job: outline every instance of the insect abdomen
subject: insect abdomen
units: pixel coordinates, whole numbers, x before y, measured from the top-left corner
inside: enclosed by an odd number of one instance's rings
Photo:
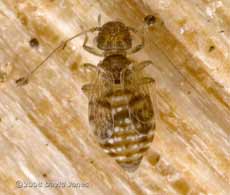
[[[130,108],[133,105],[129,105],[130,99],[132,99],[132,93],[122,90],[115,92],[107,98],[110,103],[111,107],[111,111],[113,118],[113,124],[114,124],[112,136],[109,138],[103,140],[100,144],[104,151],[115,159],[119,163],[121,167],[128,171],[135,171],[138,167],[142,159],[144,152],[149,148],[149,144],[153,141],[153,134],[154,126],[151,120],[149,123],[142,124],[139,122],[135,121],[130,112]]]

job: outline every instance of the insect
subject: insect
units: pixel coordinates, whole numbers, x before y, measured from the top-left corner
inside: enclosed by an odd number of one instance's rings
[[[123,169],[131,172],[136,170],[139,166],[145,153],[153,140],[155,127],[154,92],[155,83],[153,78],[146,76],[143,71],[145,67],[152,64],[151,60],[138,63],[130,60],[127,56],[141,50],[144,46],[144,36],[139,35],[137,30],[118,21],[110,21],[101,26],[90,29],[86,31],[82,32],[67,40],[68,41],[82,34],[86,34],[83,46],[85,50],[95,55],[103,57],[103,59],[97,66],[89,63],[83,64],[83,68],[89,70],[89,72],[95,74],[95,79],[89,83],[84,85],[82,89],[88,98],[89,102],[88,111],[89,122],[92,130],[99,144],[107,154],[114,158]],[[97,38],[97,47],[93,48],[87,45],[88,39],[87,32],[94,32],[98,31]],[[18,79],[16,83],[26,84],[30,75],[41,66],[48,58],[46,58],[40,65],[33,70],[29,76]],[[139,39],[140,43],[134,46],[132,33]],[[67,42],[56,48],[64,47]],[[53,54],[51,53],[48,57]]]

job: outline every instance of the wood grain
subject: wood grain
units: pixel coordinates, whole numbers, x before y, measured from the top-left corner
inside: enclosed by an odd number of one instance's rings
[[[230,82],[230,4],[228,0],[214,0],[210,1],[200,0],[113,0],[109,1],[95,0],[32,1],[28,0],[1,0],[0,5],[0,60],[0,157],[0,194],[88,194],[128,194],[169,195],[228,195],[230,191]],[[87,99],[81,91],[81,86],[87,82],[87,78],[79,69],[80,64],[87,62],[97,64],[101,59],[85,52],[82,47],[84,37],[80,37],[71,42],[64,50],[59,50],[31,79],[28,85],[17,87],[14,81],[25,74],[45,58],[51,50],[57,46],[60,42],[84,29],[97,25],[97,14],[101,14],[103,23],[112,20],[119,20],[140,30],[145,16],[151,13],[157,17],[156,23],[145,32],[146,42],[145,48],[141,52],[129,57],[137,61],[152,60],[155,65],[145,70],[157,81],[157,106],[158,110],[157,127],[155,138],[140,167],[134,174],[129,174],[120,168],[116,162],[104,153],[91,135],[87,117]],[[45,187],[46,182],[53,184],[60,182],[73,182],[73,187]],[[16,181],[37,184],[42,181],[42,187],[16,187]],[[36,47],[31,47],[30,42],[35,37],[40,44]]]

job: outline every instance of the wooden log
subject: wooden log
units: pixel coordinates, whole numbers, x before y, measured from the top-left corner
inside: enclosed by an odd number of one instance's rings
[[[1,0],[0,5],[0,60],[0,130],[1,164],[0,168],[1,188],[1,194],[128,194],[169,195],[228,195],[230,191],[230,104],[230,61],[230,32],[229,28],[230,18],[230,3],[226,0],[202,1],[168,0],[157,1],[153,0],[113,0],[109,1],[95,0],[78,1],[74,0],[57,1]],[[87,62],[97,64],[101,59],[90,54],[82,49],[84,36],[73,40],[64,50],[60,49],[47,62],[31,79],[28,85],[17,87],[14,81],[24,75],[38,64],[62,41],[84,29],[97,26],[97,17],[101,13],[103,23],[113,20],[119,20],[128,25],[140,30],[145,16],[151,14],[157,17],[156,23],[145,32],[146,42],[145,47],[141,52],[129,57],[137,61],[152,60],[155,65],[145,70],[157,81],[157,107],[158,113],[156,134],[150,150],[146,154],[138,170],[131,174],[126,172],[110,157],[106,155],[91,136],[88,120],[88,101],[81,90],[81,86],[87,82],[87,78],[79,69],[80,64]]]

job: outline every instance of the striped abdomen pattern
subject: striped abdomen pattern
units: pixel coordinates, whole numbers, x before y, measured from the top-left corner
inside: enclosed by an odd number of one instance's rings
[[[118,90],[105,97],[106,104],[103,105],[109,105],[112,121],[113,121],[112,132],[109,137],[100,140],[100,145],[104,150],[108,154],[116,160],[121,167],[128,171],[133,171],[137,169],[143,157],[144,152],[149,148],[149,146],[153,139],[155,126],[155,122],[153,119],[154,112],[153,114],[152,103],[148,96],[140,95],[133,94],[132,92],[124,90]],[[146,115],[149,116],[146,121]],[[144,108],[147,106],[149,108]]]

